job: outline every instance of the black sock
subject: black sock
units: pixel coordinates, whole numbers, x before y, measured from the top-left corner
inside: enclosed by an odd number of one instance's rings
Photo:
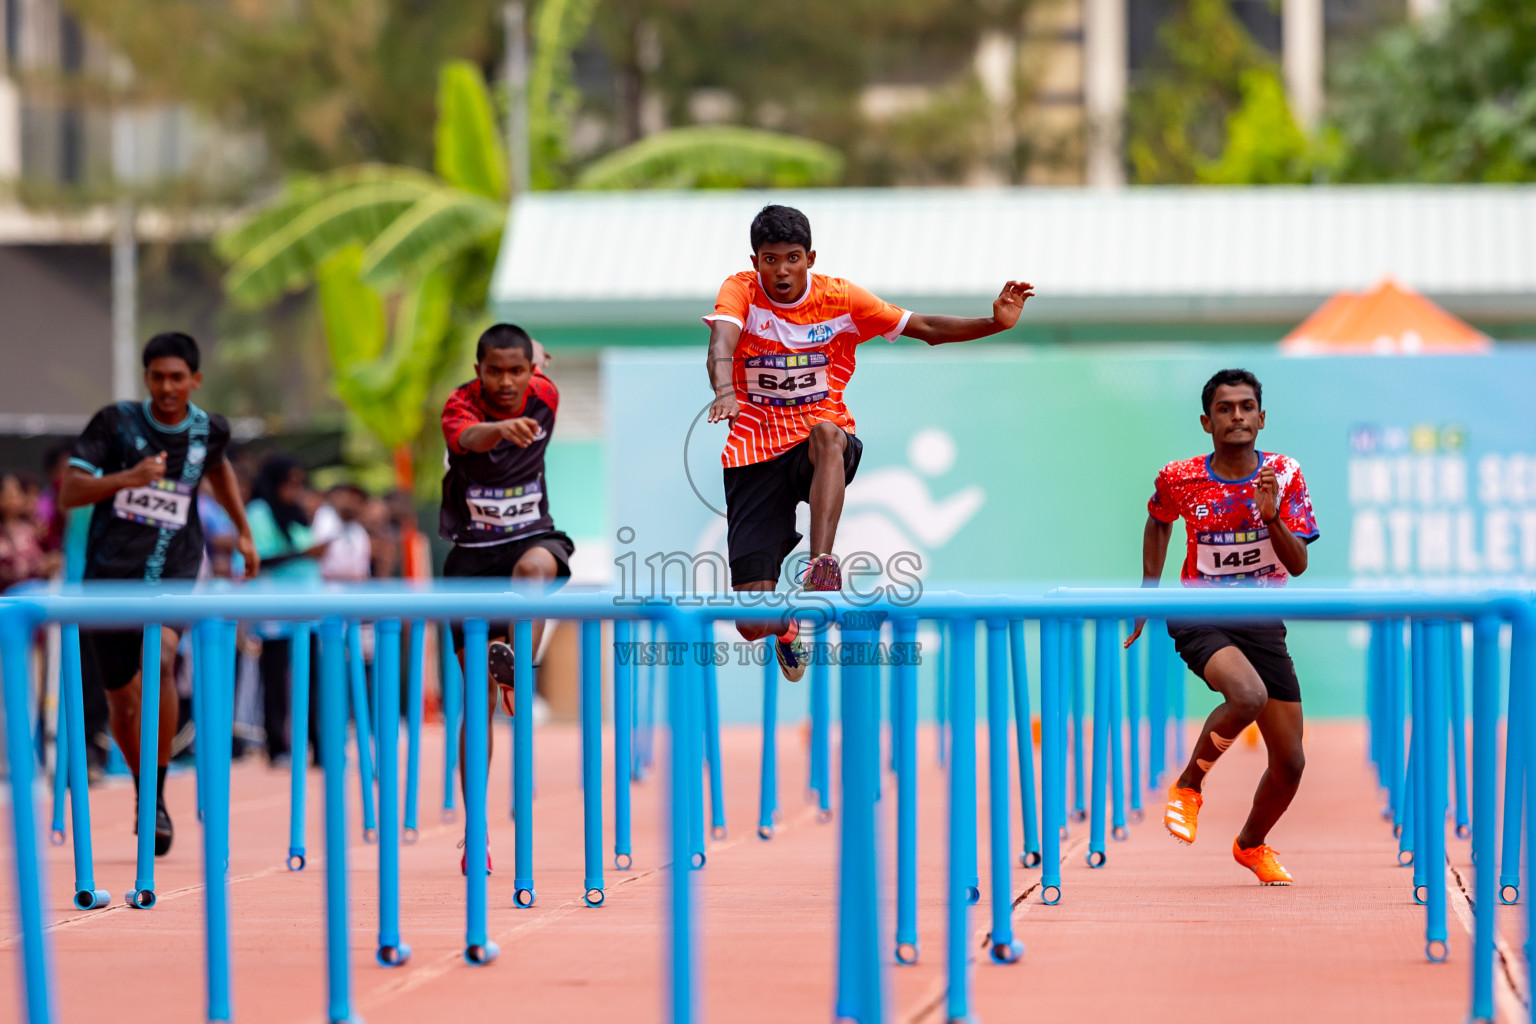
[[[157,805],[164,803],[164,790],[167,772],[166,766],[160,766],[157,770]]]

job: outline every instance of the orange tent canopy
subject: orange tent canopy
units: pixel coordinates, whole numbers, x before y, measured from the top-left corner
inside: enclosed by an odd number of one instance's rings
[[[1330,298],[1280,342],[1280,351],[1288,355],[1311,355],[1480,354],[1492,351],[1490,338],[1417,293],[1387,278],[1370,291],[1360,293],[1342,292]]]

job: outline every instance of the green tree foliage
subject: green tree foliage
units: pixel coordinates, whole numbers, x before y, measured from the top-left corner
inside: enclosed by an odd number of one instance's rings
[[[1526,0],[1451,0],[1442,17],[1389,29],[1357,60],[1339,70],[1334,115],[1345,153],[1339,176],[1352,181],[1490,182],[1536,180],[1536,4]]]
[[[356,423],[392,450],[410,449],[427,436],[425,412],[450,369],[463,365],[470,338],[482,324],[489,275],[504,222],[508,197],[505,158],[487,87],[477,67],[453,61],[441,69],[437,95],[435,176],[406,167],[367,164],[294,180],[279,194],[219,236],[217,250],[231,264],[225,281],[228,293],[244,307],[267,307],[287,294],[316,284],[335,391]]]
[[[1200,181],[1202,168],[1219,161],[1227,146],[1230,120],[1245,106],[1244,75],[1263,74],[1274,77],[1274,63],[1237,20],[1226,0],[1188,0],[1159,30],[1160,55],[1156,66],[1129,96],[1127,110],[1127,149],[1132,181],[1145,184],[1182,184]]]
[[[848,184],[888,184],[911,167],[923,181],[952,166],[951,153],[970,152],[974,137],[986,130],[989,110],[954,100],[968,88],[978,40],[989,29],[1017,35],[1032,0],[804,0],[769,5],[755,0],[631,0],[606,3],[594,24],[595,60],[608,68],[613,88],[584,95],[582,108],[612,125],[608,149],[634,142],[641,134],[643,97],[658,104],[667,125],[688,126],[696,121],[690,104],[700,89],[728,96],[732,123],[795,134],[832,146],[844,154]],[[888,121],[871,120],[860,107],[861,93],[875,81],[938,88],[934,103]],[[929,164],[920,161],[933,154],[918,149],[916,166],[909,136],[932,127],[942,110],[943,142],[944,155]],[[958,181],[969,165],[942,181]]]
[[[434,82],[441,64],[455,57],[489,65],[501,52],[497,0],[455,0],[451,3],[424,3],[419,0],[305,0],[295,3],[270,3],[259,0],[63,0],[70,11],[133,64],[136,96],[188,102],[224,126],[254,130],[263,138],[279,168],[290,171],[318,171],[365,161],[382,161],[424,168],[431,165]]]
[[[1272,72],[1251,68],[1241,76],[1242,105],[1228,118],[1225,146],[1219,159],[1201,164],[1198,169],[1198,181],[1208,184],[1281,184],[1310,182],[1320,165],[1321,157],[1317,149],[1300,130],[1290,112],[1281,82]]]
[[[727,188],[758,187],[792,188],[837,184],[843,169],[843,158],[835,149],[806,139],[732,126],[704,126],[675,129],[653,135],[591,164],[580,173],[575,184],[579,189],[690,188]]]

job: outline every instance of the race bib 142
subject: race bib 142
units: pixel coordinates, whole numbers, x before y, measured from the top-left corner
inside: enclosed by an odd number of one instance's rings
[[[1201,577],[1234,584],[1254,577],[1273,575],[1278,571],[1279,563],[1266,528],[1248,531],[1202,532],[1196,535],[1197,569]]]

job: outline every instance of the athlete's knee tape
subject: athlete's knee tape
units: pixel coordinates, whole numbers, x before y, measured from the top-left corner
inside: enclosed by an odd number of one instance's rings
[[[1216,756],[1208,760],[1196,758],[1196,763],[1203,772],[1209,772],[1218,758],[1231,746],[1235,739],[1224,737],[1212,730],[1208,735],[1216,750]]]

